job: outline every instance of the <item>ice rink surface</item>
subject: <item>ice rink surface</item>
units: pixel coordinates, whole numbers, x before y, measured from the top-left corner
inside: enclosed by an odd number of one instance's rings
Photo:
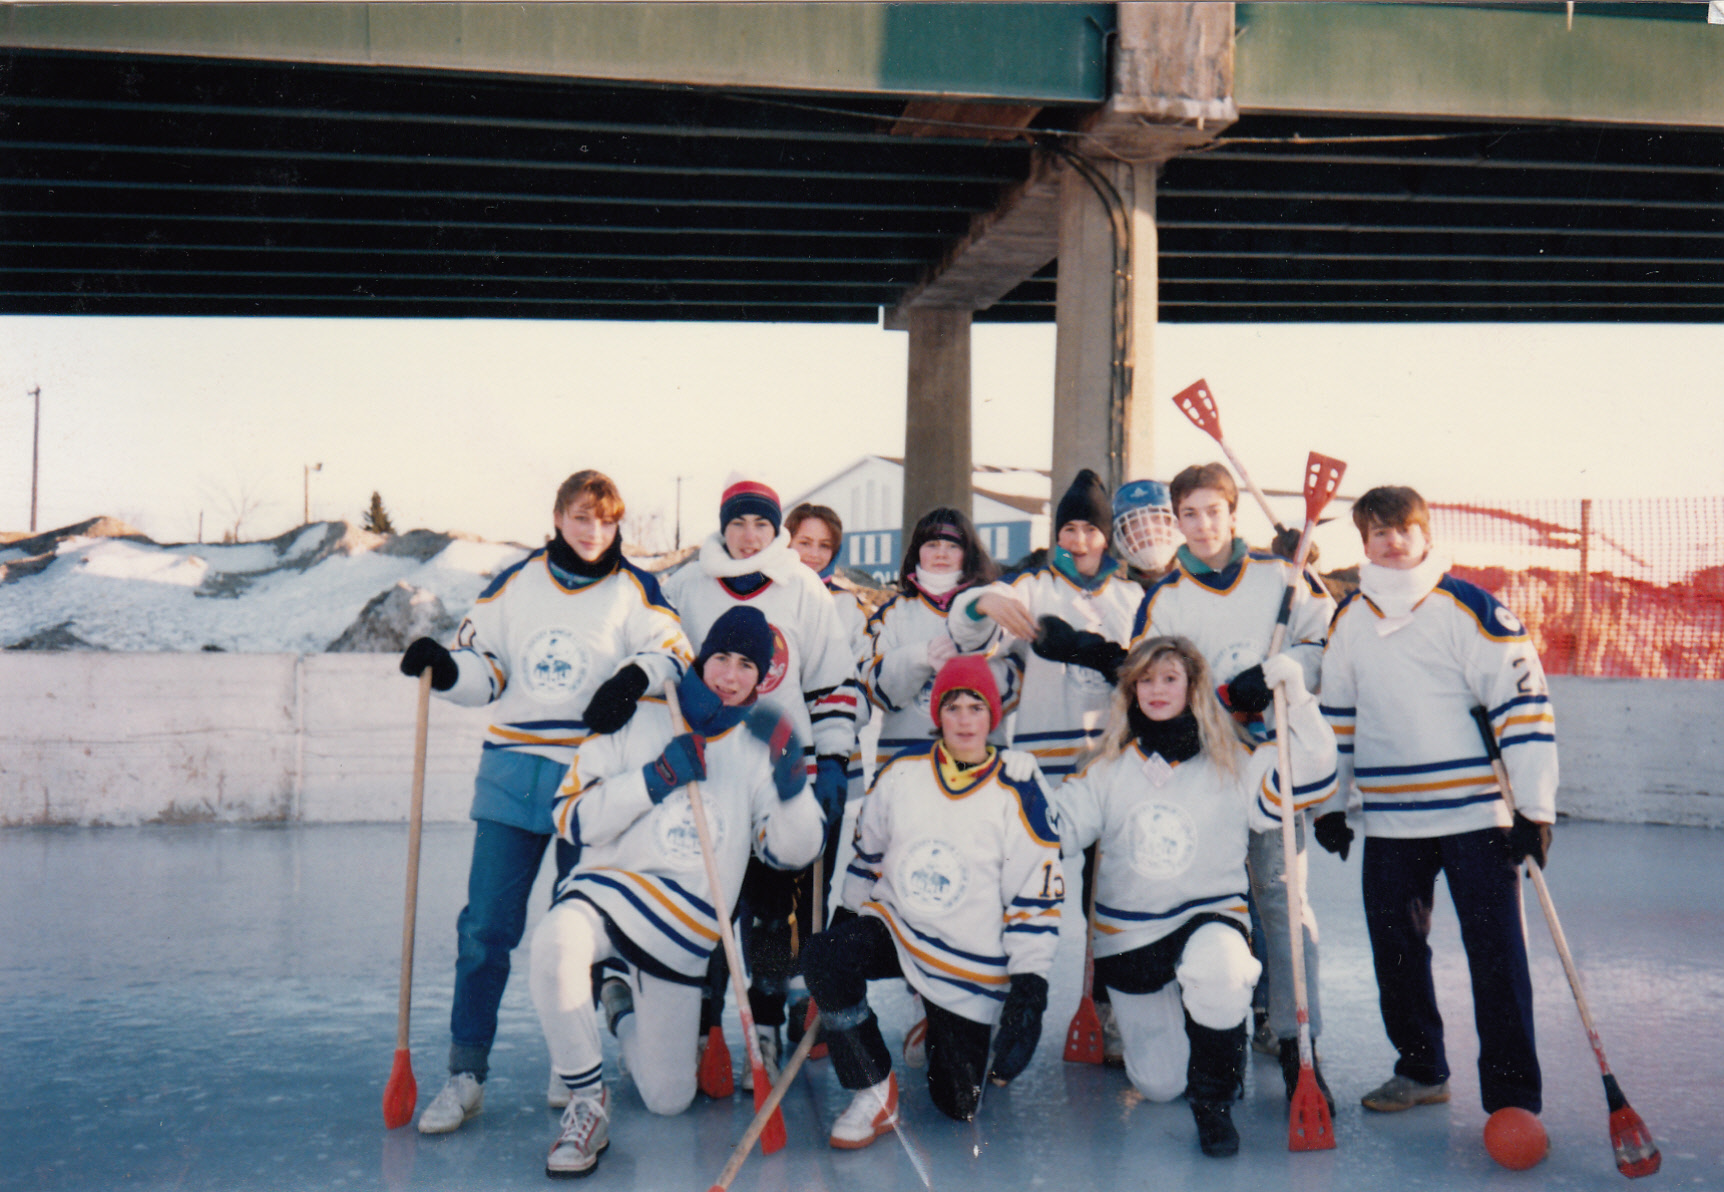
[[[448,1137],[383,1129],[380,1103],[394,1048],[406,828],[395,826],[212,827],[17,830],[0,838],[0,1189],[508,1189],[548,1187],[542,1165],[558,1116],[543,1103],[548,1061],[517,952],[482,1115]],[[1079,996],[1082,920],[1069,912],[1041,1045],[1032,1066],[1008,1091],[990,1089],[976,1124],[950,1123],[929,1105],[919,1074],[903,1072],[905,1135],[850,1154],[828,1149],[824,1133],[847,1100],[826,1063],[810,1063],[784,1103],[790,1146],[772,1157],[751,1156],[735,1188],[891,1192],[924,1187],[902,1145],[917,1147],[934,1189],[1361,1189],[1604,1189],[1628,1185],[1613,1165],[1601,1082],[1532,891],[1526,891],[1551,1156],[1531,1172],[1506,1172],[1484,1154],[1466,971],[1453,914],[1441,889],[1432,940],[1454,1074],[1452,1103],[1389,1116],[1362,1111],[1357,1097],[1389,1075],[1393,1059],[1378,1014],[1359,900],[1359,851],[1348,865],[1319,853],[1310,884],[1323,935],[1324,1069],[1340,1103],[1335,1152],[1289,1154],[1279,1066],[1253,1056],[1237,1120],[1244,1146],[1233,1160],[1203,1158],[1186,1104],[1143,1103],[1119,1072],[1062,1063],[1063,1032]],[[1640,1186],[1724,1188],[1724,831],[1564,822],[1558,829],[1548,878],[1615,1071],[1664,1152],[1663,1170]],[[745,1093],[665,1120],[650,1114],[607,1054],[614,1109],[610,1149],[584,1188],[705,1191],[751,1116]],[[462,904],[471,824],[425,830],[412,1039],[422,1109],[444,1080],[456,913]],[[872,987],[889,1044],[910,1024],[902,982]],[[549,875],[542,874],[533,917],[543,911]],[[741,1050],[733,1013],[728,1038]]]

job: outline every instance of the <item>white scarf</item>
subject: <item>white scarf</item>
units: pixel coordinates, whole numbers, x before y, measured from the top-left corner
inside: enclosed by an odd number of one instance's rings
[[[918,588],[925,593],[934,597],[943,596],[952,591],[958,586],[962,578],[962,571],[931,572],[919,565],[915,570],[915,581]]]
[[[1387,636],[1411,623],[1414,608],[1431,593],[1448,569],[1449,561],[1432,549],[1415,568],[1404,570],[1385,567],[1367,561],[1360,565],[1360,589],[1384,615],[1377,628],[1380,636]]]
[[[699,557],[702,568],[710,577],[725,579],[760,573],[770,580],[782,582],[792,577],[796,568],[804,567],[799,556],[791,549],[789,534],[781,529],[776,538],[758,553],[743,559],[734,558],[729,553],[720,533],[711,534],[702,544]]]

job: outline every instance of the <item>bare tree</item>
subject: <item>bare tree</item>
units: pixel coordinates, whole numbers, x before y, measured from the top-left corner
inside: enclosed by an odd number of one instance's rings
[[[638,552],[649,554],[662,553],[669,549],[664,513],[660,508],[646,513],[630,513],[625,516],[620,527],[625,545],[632,547]]]
[[[265,502],[257,492],[254,481],[236,473],[232,480],[222,486],[210,481],[204,485],[206,501],[213,505],[222,524],[221,541],[228,544],[244,541],[244,523],[264,508]]]

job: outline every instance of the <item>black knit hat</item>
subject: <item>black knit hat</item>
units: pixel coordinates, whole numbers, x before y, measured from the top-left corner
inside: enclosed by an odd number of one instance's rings
[[[716,653],[738,653],[753,662],[761,678],[765,678],[772,664],[775,652],[775,636],[772,628],[763,614],[756,607],[736,606],[729,609],[714,622],[703,643],[696,664],[696,671],[703,674],[706,662]]]
[[[1104,484],[1093,470],[1086,468],[1079,471],[1058,504],[1054,524],[1056,538],[1060,528],[1071,521],[1084,521],[1096,527],[1111,541],[1113,515],[1111,498]]]

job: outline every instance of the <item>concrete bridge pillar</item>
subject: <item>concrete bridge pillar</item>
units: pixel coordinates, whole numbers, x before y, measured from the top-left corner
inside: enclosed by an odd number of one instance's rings
[[[1152,463],[1151,383],[1158,290],[1155,165],[1102,160],[1076,163],[1062,177],[1056,305],[1056,345],[1052,479],[1055,499],[1080,468],[1092,467],[1113,489],[1130,479],[1148,476]]]
[[[931,508],[944,504],[972,515],[971,406],[971,311],[958,309],[916,308],[908,313],[908,376],[905,445],[903,527],[905,544],[916,521]]]

